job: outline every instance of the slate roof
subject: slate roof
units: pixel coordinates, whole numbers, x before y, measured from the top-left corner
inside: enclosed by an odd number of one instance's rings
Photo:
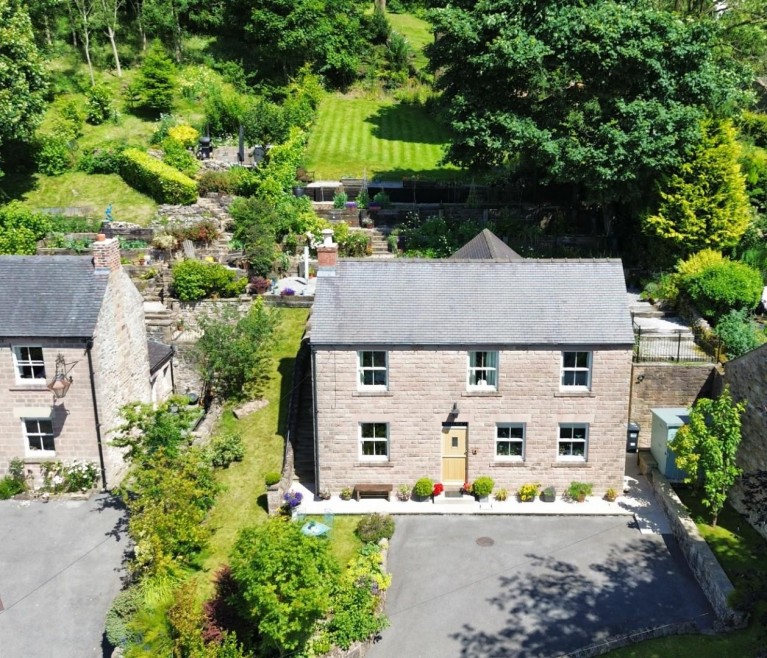
[[[633,345],[633,335],[621,260],[541,260],[527,259],[511,262],[440,260],[403,260],[392,261],[339,260],[335,276],[318,276],[311,325],[312,345],[456,346],[461,345],[507,346],[518,345]]]
[[[95,274],[91,256],[0,256],[0,337],[92,337],[107,285],[108,278],[107,274]]]
[[[524,258],[512,249],[493,233],[489,229],[485,228],[476,236],[462,247],[449,258],[453,259],[476,260],[521,260]]]
[[[172,357],[175,351],[173,347],[154,341],[149,340],[147,343],[148,353],[150,368],[150,374],[154,374],[158,370]]]

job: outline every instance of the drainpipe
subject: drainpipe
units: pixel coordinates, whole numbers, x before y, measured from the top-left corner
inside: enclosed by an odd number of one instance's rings
[[[313,402],[312,416],[313,422],[314,463],[315,485],[315,489],[318,494],[320,490],[319,463],[318,431],[317,433],[317,380],[315,375],[316,357],[315,350],[310,345],[311,355],[311,367]]]
[[[175,395],[176,391],[175,383],[174,370],[173,362],[176,351],[175,346],[171,346],[171,350],[170,369],[172,389],[172,394]]]
[[[95,380],[91,352],[93,345],[93,338],[86,339],[86,349],[91,387],[92,400],[98,450],[103,489],[106,492],[107,486],[105,463],[104,458],[101,432],[96,393]]]

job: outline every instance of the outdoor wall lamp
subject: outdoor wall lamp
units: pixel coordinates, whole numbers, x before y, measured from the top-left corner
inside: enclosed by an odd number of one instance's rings
[[[53,379],[47,384],[47,388],[53,393],[55,399],[61,399],[65,397],[74,379],[68,373],[76,363],[70,364],[66,364],[64,356],[59,352],[56,358],[56,370]]]
[[[459,414],[459,409],[457,403],[458,402],[454,402],[451,410],[450,415],[454,416],[458,416]]]

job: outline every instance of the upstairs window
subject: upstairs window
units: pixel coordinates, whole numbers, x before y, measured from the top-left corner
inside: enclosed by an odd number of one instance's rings
[[[31,381],[38,380],[45,381],[46,378],[42,347],[30,346],[18,346],[13,348],[13,351],[17,380],[22,381]]]
[[[576,388],[589,389],[591,381],[591,371],[592,353],[583,351],[585,352],[562,352],[561,386],[564,388]]]
[[[366,388],[370,387],[381,388],[386,388],[388,385],[388,375],[387,352],[383,351],[360,351],[358,354],[358,380],[360,388]]]
[[[474,390],[480,390],[484,389],[493,390],[497,390],[498,375],[497,371],[498,365],[498,352],[492,351],[471,351],[468,356],[469,360],[468,369],[468,388]]]

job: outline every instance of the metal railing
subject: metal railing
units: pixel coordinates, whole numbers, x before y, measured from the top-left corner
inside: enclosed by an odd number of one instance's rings
[[[696,342],[692,334],[679,332],[675,335],[659,335],[642,333],[642,328],[634,323],[635,341],[633,358],[634,362],[689,362],[712,363],[719,360],[722,343],[718,342],[710,346],[710,350],[706,350]]]

